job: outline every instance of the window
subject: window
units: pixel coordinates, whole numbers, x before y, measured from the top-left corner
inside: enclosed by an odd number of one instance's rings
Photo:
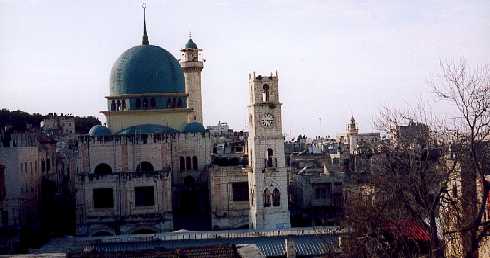
[[[1,201],[5,200],[6,194],[6,184],[5,167],[1,165],[0,165],[0,201]]]
[[[126,99],[122,100],[122,106],[121,104],[122,110],[126,110],[126,100],[124,100]]]
[[[193,156],[192,160],[193,170],[198,170],[198,164],[197,157],[195,156]]]
[[[151,98],[150,101],[150,106],[152,109],[156,107],[156,102],[154,98]]]
[[[118,111],[122,110],[121,109],[121,101],[119,100],[117,100],[116,109]]]
[[[141,100],[140,99],[136,99],[135,106],[136,109],[140,109],[141,107]]]
[[[111,103],[111,111],[115,111],[116,109],[116,105],[114,100],[112,100]]]
[[[316,188],[315,191],[315,199],[326,199],[326,189],[324,188]]]
[[[267,148],[267,167],[273,167],[273,150],[269,148],[268,150]]]
[[[46,171],[49,172],[51,167],[51,164],[50,159],[47,159],[46,162]]]
[[[154,167],[153,166],[150,162],[144,161],[137,165],[136,171],[139,172],[152,172],[154,171]]]
[[[264,190],[263,197],[264,200],[263,201],[264,207],[270,207],[271,203],[270,202],[270,191],[267,188]]]
[[[238,183],[232,183],[233,201],[247,201],[249,200],[248,193],[248,182],[240,182]]]
[[[185,159],[184,157],[180,157],[180,170],[181,172],[185,171]]]
[[[263,87],[263,102],[268,102],[269,100],[270,95],[269,90],[269,86],[266,84],[264,84]]]
[[[93,189],[93,198],[94,208],[113,208],[114,206],[113,193],[113,189],[111,188],[95,188],[97,189]]]
[[[2,225],[7,226],[8,224],[8,212],[6,211],[2,211],[1,213],[1,217]]]
[[[42,172],[45,172],[45,166],[46,168],[45,163],[44,158],[41,163],[41,168]]]
[[[272,197],[273,201],[273,206],[280,206],[280,192],[276,187],[273,191]]]
[[[324,183],[320,184],[317,184],[315,188],[315,199],[325,199],[330,198],[331,192],[331,183]]]
[[[143,108],[146,109],[148,108],[148,100],[145,98],[143,98]]]
[[[135,205],[136,207],[147,206],[154,206],[154,187],[152,186],[145,186],[141,187],[135,187]]]
[[[95,167],[94,172],[97,175],[107,175],[112,173],[112,169],[109,165],[105,163],[101,163]]]
[[[187,170],[191,170],[192,169],[191,166],[191,158],[190,157],[186,157],[186,168]]]

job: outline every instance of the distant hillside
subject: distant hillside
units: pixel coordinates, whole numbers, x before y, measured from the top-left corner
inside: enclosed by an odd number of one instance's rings
[[[41,121],[47,116],[36,113],[31,114],[26,112],[20,111],[10,111],[7,109],[0,109],[0,129],[7,127],[9,132],[21,132],[25,131],[29,128],[39,129]],[[102,123],[97,118],[92,116],[82,117],[75,116],[75,127],[76,133],[83,134],[88,133],[91,127],[95,125],[99,125]]]

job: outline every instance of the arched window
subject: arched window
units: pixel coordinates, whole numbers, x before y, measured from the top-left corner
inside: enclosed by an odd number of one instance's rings
[[[138,97],[138,99],[136,99],[135,103],[135,107],[136,109],[140,109],[141,107],[141,101]]]
[[[146,109],[148,108],[148,99],[147,98],[143,98],[143,108]]]
[[[126,100],[124,100],[126,99],[122,100],[121,110],[126,110]]]
[[[263,197],[264,200],[263,201],[264,207],[270,207],[271,203],[270,198],[270,191],[267,188],[264,190]]]
[[[176,106],[176,98],[172,98],[172,108],[175,108]]]
[[[168,98],[167,102],[167,106],[169,109],[172,105],[172,102],[170,98]]]
[[[192,160],[193,170],[198,170],[198,161],[196,156],[193,156]]]
[[[137,167],[136,168],[136,172],[152,172],[154,171],[154,167],[153,166],[150,162],[144,161],[140,163],[139,163]]]
[[[268,102],[269,100],[270,95],[269,90],[269,85],[265,84],[263,86],[263,102]]]
[[[180,170],[181,172],[185,171],[185,159],[184,157],[180,157]]]
[[[280,192],[276,187],[273,191],[272,196],[272,202],[273,206],[280,206]]]
[[[105,163],[101,163],[95,167],[94,172],[97,175],[107,175],[112,173],[112,169],[109,165]]]
[[[119,100],[117,100],[116,109],[117,111],[121,111],[121,101]]]
[[[267,167],[273,167],[273,150],[270,148],[268,148],[267,151]]]
[[[190,157],[186,157],[186,168],[187,170],[191,170],[192,169],[191,164],[191,158]]]
[[[154,109],[156,107],[156,103],[155,98],[152,97],[150,100],[150,108]]]
[[[116,109],[116,104],[114,100],[112,100],[111,103],[111,111],[115,111]]]
[[[44,159],[41,161],[41,171],[44,172],[45,172],[45,169],[46,167]]]
[[[180,98],[178,98],[177,107],[180,107],[178,108],[182,107],[182,99]]]

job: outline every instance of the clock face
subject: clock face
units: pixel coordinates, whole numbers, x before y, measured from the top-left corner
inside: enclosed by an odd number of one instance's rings
[[[262,118],[261,120],[261,124],[265,127],[271,127],[273,123],[274,119],[273,115],[269,113],[265,113]]]

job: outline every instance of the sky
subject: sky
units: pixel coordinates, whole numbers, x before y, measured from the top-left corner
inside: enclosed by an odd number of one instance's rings
[[[332,136],[342,132],[351,116],[355,117],[362,133],[374,130],[373,121],[383,107],[406,108],[423,99],[436,103],[428,83],[440,70],[439,61],[465,58],[469,65],[490,64],[490,1],[416,0],[385,1],[275,0],[220,0],[216,1],[188,0],[147,0],[147,21],[150,44],[159,45],[178,57],[191,31],[193,40],[203,49],[202,55],[205,60],[202,83],[204,125],[213,125],[221,121],[228,122],[234,129],[247,129],[248,73],[269,74],[278,70],[284,134],[291,137],[298,134]],[[0,108],[42,113],[56,112],[103,117],[99,112],[106,109],[105,96],[109,95],[109,78],[112,65],[125,50],[141,43],[142,29],[142,1],[134,0],[79,1],[63,0],[0,0]]]

